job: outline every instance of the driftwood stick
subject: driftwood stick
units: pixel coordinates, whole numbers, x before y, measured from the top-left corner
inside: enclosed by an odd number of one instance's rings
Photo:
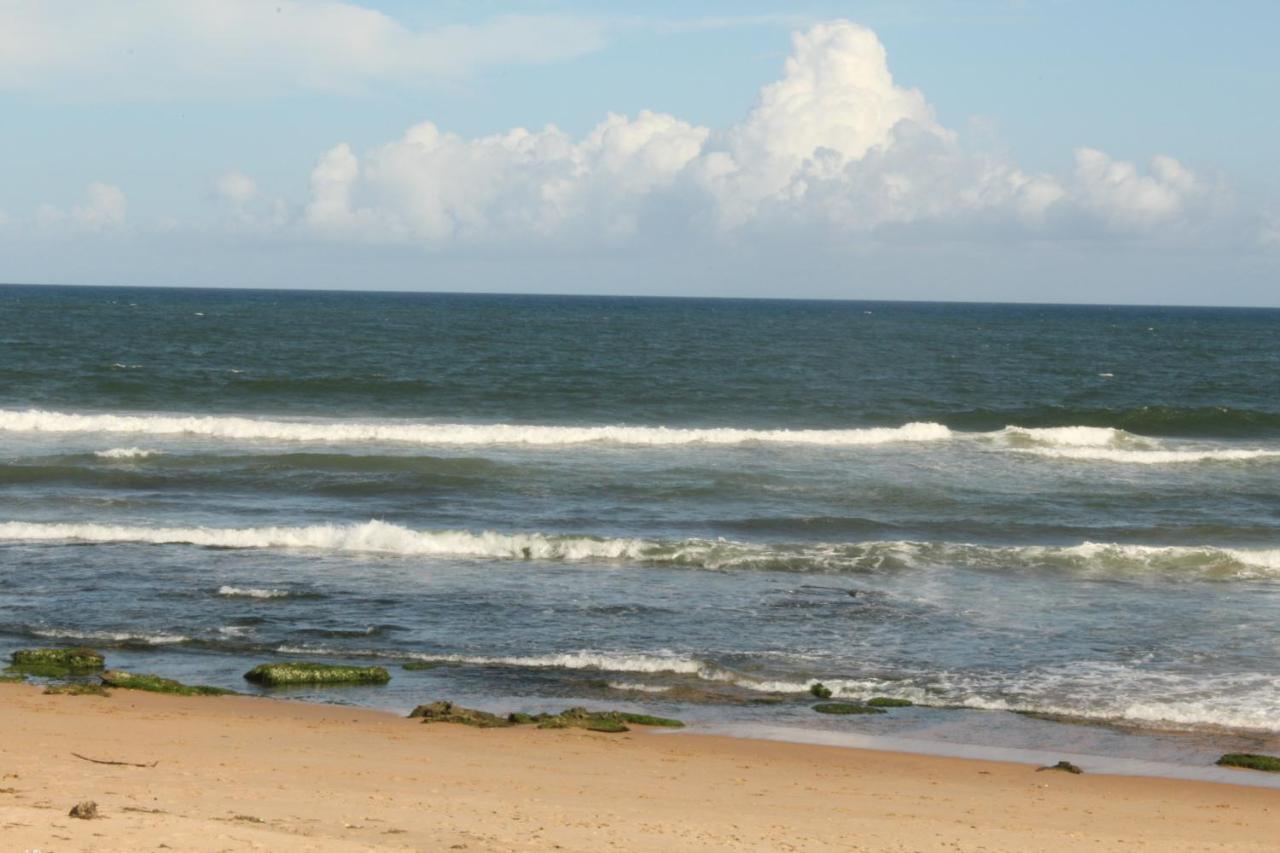
[[[72,752],[73,756],[79,759],[102,765],[109,765],[126,766],[144,768],[151,768],[157,766],[158,762],[144,763],[138,763],[122,761],[106,760],[101,760],[92,758]]]

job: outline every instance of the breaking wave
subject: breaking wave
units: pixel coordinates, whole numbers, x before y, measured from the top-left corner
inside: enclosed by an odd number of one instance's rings
[[[217,594],[226,597],[241,597],[259,599],[272,599],[290,597],[290,591],[282,589],[244,588],[227,585],[223,585],[218,589]]]
[[[793,429],[687,428],[656,426],[551,426],[504,424],[456,424],[411,422],[287,421],[228,416],[192,416],[77,414],[35,410],[0,410],[0,431],[59,433],[110,433],[161,436],[192,436],[217,439],[333,443],[357,443],[380,442],[445,446],[516,445],[550,446],[596,443],[648,446],[667,446],[697,444],[726,445],[753,443],[848,446],[943,440],[952,436],[948,428],[938,423],[909,423],[902,426],[846,429]]]
[[[104,631],[89,631],[59,628],[31,628],[29,632],[33,636],[82,642],[96,642],[123,645],[136,645],[155,646],[188,643],[192,638],[181,634],[161,633],[154,634]]]
[[[1169,464],[1220,461],[1245,461],[1280,457],[1280,449],[1226,447],[1180,444],[1173,448],[1160,440],[1109,427],[1075,426],[1044,428],[1030,428],[1010,426],[993,435],[996,439],[1012,450],[1048,458],[1138,464]]]
[[[133,447],[126,448],[113,448],[95,452],[95,457],[110,459],[124,459],[145,458],[163,454],[163,451]]]
[[[1070,546],[1009,546],[896,540],[821,544],[766,544],[717,539],[656,540],[525,533],[415,530],[379,520],[361,524],[239,528],[157,527],[99,524],[11,522],[0,523],[0,541],[30,542],[51,541],[177,545],[237,549],[295,549],[342,553],[495,560],[574,562],[612,562],[718,570],[760,570],[831,573],[926,567],[960,567],[986,569],[1052,569],[1102,575],[1160,572],[1172,577],[1263,578],[1280,576],[1280,549],[1241,549],[1204,546],[1160,546],[1086,542]],[[279,592],[223,587],[219,594],[240,595]]]

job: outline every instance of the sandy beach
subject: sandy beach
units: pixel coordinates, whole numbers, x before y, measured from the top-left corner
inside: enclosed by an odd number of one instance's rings
[[[470,850],[474,851],[613,850],[1270,850],[1280,830],[1280,792],[1271,789],[1173,780],[1040,772],[1024,765],[638,730],[623,734],[431,725],[372,710],[242,697],[185,698],[118,690],[108,697],[49,695],[30,685],[0,685],[0,836],[3,850]],[[69,818],[68,809],[85,799],[97,802],[99,819]]]

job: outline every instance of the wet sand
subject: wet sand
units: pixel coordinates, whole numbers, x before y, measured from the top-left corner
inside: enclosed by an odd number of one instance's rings
[[[116,690],[110,697],[44,695],[37,686],[0,685],[0,849],[45,851],[398,850],[831,850],[1272,850],[1280,833],[1280,790],[1182,780],[1038,772],[1030,765],[645,730],[609,735],[576,730],[476,729],[450,725],[426,725],[379,711],[240,697],[185,698]],[[67,810],[82,800],[95,800],[101,817],[93,821],[70,818]]]

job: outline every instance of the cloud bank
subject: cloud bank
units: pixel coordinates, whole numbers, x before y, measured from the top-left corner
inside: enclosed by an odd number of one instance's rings
[[[299,226],[327,238],[444,247],[525,243],[556,246],[612,245],[656,236],[721,240],[743,235],[768,240],[794,231],[836,240],[874,236],[898,239],[917,232],[932,239],[980,239],[992,234],[1038,240],[1109,237],[1127,239],[1182,238],[1213,229],[1231,202],[1226,190],[1166,156],[1156,156],[1145,170],[1089,148],[1077,150],[1074,172],[1066,175],[1028,174],[1003,154],[971,149],[957,132],[940,125],[923,93],[894,82],[883,46],[873,31],[846,21],[834,21],[797,33],[780,79],[762,89],[755,107],[736,125],[717,131],[666,114],[610,115],[578,140],[552,126],[465,139],[425,121],[395,140],[361,153],[342,143],[322,155],[311,175],[310,195]]]

